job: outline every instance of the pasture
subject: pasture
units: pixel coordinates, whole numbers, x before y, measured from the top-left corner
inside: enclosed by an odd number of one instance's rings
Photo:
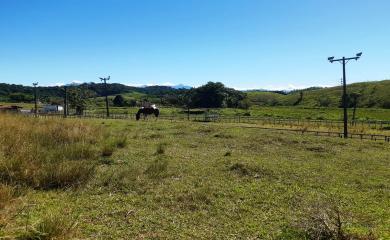
[[[315,239],[320,237],[327,239],[390,239],[390,173],[390,143],[310,136],[250,128],[244,128],[242,124],[158,121],[140,121],[96,119],[39,119],[0,115],[0,238],[37,239],[67,239],[71,238],[92,239],[118,239],[123,238],[152,239]]]

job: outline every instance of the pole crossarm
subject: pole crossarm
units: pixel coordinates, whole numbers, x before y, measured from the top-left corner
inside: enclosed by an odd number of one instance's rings
[[[343,58],[330,60],[331,64],[333,62],[340,62],[344,60],[344,61],[353,60],[357,60],[361,57],[351,57],[349,58]]]

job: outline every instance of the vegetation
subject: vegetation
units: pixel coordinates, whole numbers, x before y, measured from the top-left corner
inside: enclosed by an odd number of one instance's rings
[[[336,108],[341,106],[341,99],[342,91],[341,86],[328,88],[312,88],[297,90],[291,92],[275,91],[266,91],[256,90],[243,92],[228,88],[221,83],[216,83],[210,82],[200,87],[191,89],[176,89],[166,86],[132,87],[116,83],[108,84],[107,92],[110,97],[110,104],[120,107],[127,106],[134,106],[145,100],[167,107],[214,108],[226,107],[231,108],[240,108],[247,109],[251,106],[286,106],[313,107],[329,107]],[[348,85],[348,97],[349,107],[366,108],[390,108],[390,80],[384,80],[384,81],[356,83]],[[0,84],[0,101],[23,102],[31,102],[33,98],[33,88],[16,85]],[[104,88],[103,84],[87,83],[75,86],[69,86],[70,91],[78,91],[85,94],[84,99],[89,105],[94,104],[103,104]],[[61,103],[64,95],[63,87],[37,87],[39,99],[46,103]]]
[[[326,88],[312,88],[294,91],[288,93],[278,92],[251,91],[247,92],[249,100],[255,105],[264,106],[293,106],[316,107],[341,107],[342,86]],[[365,82],[349,84],[347,88],[349,96],[350,107],[356,106],[360,108],[390,108],[390,80],[383,80],[385,81],[369,82]]]
[[[69,238],[108,239],[133,238],[200,238],[217,239],[226,238],[295,239],[386,239],[390,237],[388,224],[389,174],[390,144],[381,142],[308,136],[248,128],[241,125],[187,122],[154,121],[88,120],[81,121],[72,119],[47,120],[0,115],[1,158],[0,205],[0,238],[37,239],[65,239]],[[66,166],[84,166],[88,169],[86,178],[61,173],[50,177],[42,177],[53,171],[70,172],[75,171],[61,171]],[[109,156],[103,153],[106,146],[113,150]]]

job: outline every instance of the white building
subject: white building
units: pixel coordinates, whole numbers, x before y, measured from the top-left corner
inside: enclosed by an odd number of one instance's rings
[[[63,106],[57,105],[44,105],[43,108],[43,112],[46,113],[55,112],[59,112],[64,110]]]

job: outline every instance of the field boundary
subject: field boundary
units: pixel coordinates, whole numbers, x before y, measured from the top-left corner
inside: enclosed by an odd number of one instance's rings
[[[264,118],[245,116],[190,116],[190,117],[182,115],[160,115],[159,119],[170,121],[184,121],[207,122],[236,123],[256,123],[265,124],[282,125],[301,126],[294,124],[294,120],[301,124],[308,123],[316,124],[319,126],[327,126],[326,124],[331,124],[335,123],[342,124],[342,121],[328,120],[318,120],[296,119]],[[269,130],[286,131],[294,132],[302,134],[309,134],[317,136],[338,137],[342,139],[345,135],[341,132],[324,131],[301,129],[293,129],[273,127],[249,126],[238,126],[245,128],[253,128]],[[68,115],[67,118],[99,119],[124,119],[135,120],[135,116],[132,114],[112,114],[108,117],[104,114],[95,114],[87,113],[89,114],[77,115]],[[390,142],[390,136],[381,134],[348,133],[348,138],[352,139],[369,140]],[[379,126],[381,127],[385,126],[390,128],[390,121],[370,121],[368,126],[371,126],[375,128]],[[35,117],[44,118],[64,118],[64,114],[45,114],[39,113]],[[22,115],[33,117],[36,115],[33,114],[24,114]],[[351,125],[355,123],[350,122]]]

